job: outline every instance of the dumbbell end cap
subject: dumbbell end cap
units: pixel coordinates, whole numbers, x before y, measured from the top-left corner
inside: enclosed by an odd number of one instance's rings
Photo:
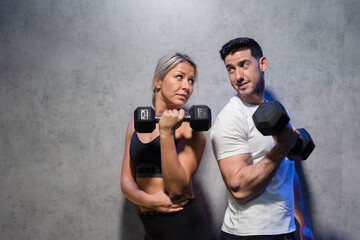
[[[304,128],[300,128],[296,130],[300,132],[300,136],[298,141],[294,148],[290,151],[287,157],[291,160],[298,161],[302,161],[307,159],[315,148],[315,144],[310,135]]]
[[[155,112],[153,108],[148,106],[140,106],[142,107],[137,107],[134,112],[134,127],[137,132],[142,133],[149,133],[153,132],[156,127]]]

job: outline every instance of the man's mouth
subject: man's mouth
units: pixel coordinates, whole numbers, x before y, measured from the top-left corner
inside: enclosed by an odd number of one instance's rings
[[[244,87],[250,82],[248,81],[239,81],[235,84],[239,87]]]

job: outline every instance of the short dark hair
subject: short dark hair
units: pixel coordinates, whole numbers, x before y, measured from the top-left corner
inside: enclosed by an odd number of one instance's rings
[[[252,56],[258,60],[263,56],[262,50],[259,44],[253,39],[245,37],[241,37],[229,41],[225,44],[224,44],[219,52],[222,60],[224,61],[226,57],[230,54],[234,54],[235,52],[250,49],[251,53]]]

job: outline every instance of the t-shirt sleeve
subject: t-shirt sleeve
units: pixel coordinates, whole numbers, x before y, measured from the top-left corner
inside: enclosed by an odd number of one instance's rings
[[[212,128],[210,133],[210,137],[212,144],[213,151],[216,159],[220,160],[224,158],[240,154],[250,153],[250,148],[248,142],[249,128],[246,116],[240,112],[236,113],[228,111],[224,111],[217,118]]]

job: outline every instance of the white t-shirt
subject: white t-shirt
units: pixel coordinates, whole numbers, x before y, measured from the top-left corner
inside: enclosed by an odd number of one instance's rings
[[[286,158],[282,162],[276,174],[263,193],[254,198],[245,204],[241,205],[229,193],[228,202],[228,207],[225,213],[222,231],[235,235],[243,236],[254,235],[274,235],[292,232],[296,230],[294,218],[294,200],[293,189],[294,163]],[[217,160],[240,154],[251,153],[251,158],[254,164],[258,163],[271,149],[275,143],[272,136],[263,136],[255,127],[252,117],[258,106],[249,104],[243,101],[236,95],[230,99],[229,103],[224,107],[218,115],[215,122],[212,127],[210,134],[214,153]]]

